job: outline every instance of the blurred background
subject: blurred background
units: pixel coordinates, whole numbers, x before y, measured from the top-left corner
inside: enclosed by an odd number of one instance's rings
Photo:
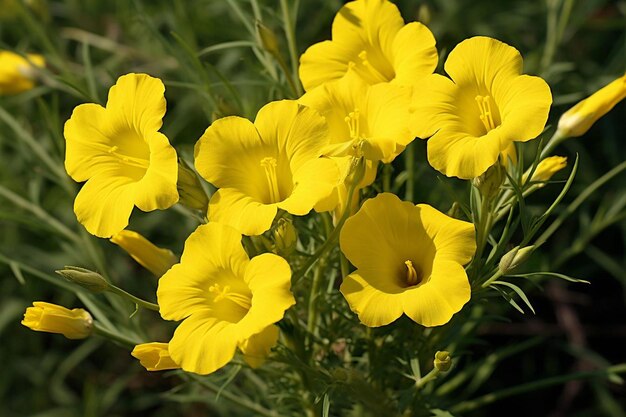
[[[25,309],[35,299],[81,308],[87,297],[52,273],[67,264],[108,271],[118,285],[149,300],[155,300],[156,279],[110,242],[89,236],[76,221],[71,205],[79,187],[65,175],[63,125],[76,105],[87,102],[105,104],[107,90],[122,73],[145,72],[165,80],[168,109],[162,130],[185,159],[192,160],[193,145],[213,119],[232,114],[253,117],[261,106],[271,100],[294,97],[277,66],[259,46],[255,33],[255,19],[275,32],[288,60],[282,13],[273,0],[150,0],[0,0],[0,48],[44,55],[48,63],[38,87],[20,95],[0,97],[0,353],[0,416],[54,417],[101,416],[239,416],[205,391],[184,388],[177,374],[147,373],[125,349],[97,337],[73,342],[60,336],[31,331],[19,324]],[[532,381],[573,372],[585,372],[626,361],[626,175],[621,174],[594,194],[529,261],[528,270],[554,271],[592,282],[588,285],[551,280],[528,292],[536,312],[523,315],[511,308],[489,311],[500,319],[479,329],[473,350],[465,352],[460,365],[467,366],[482,358],[475,382],[459,389],[458,399],[467,399]],[[594,0],[466,0],[426,1],[396,1],[406,21],[419,20],[427,24],[436,36],[441,59],[459,42],[474,35],[489,35],[516,47],[524,57],[524,72],[545,77],[553,92],[552,127],[564,110],[626,72],[626,1]],[[510,396],[467,415],[610,416],[626,416],[626,388],[619,379],[591,378]],[[626,159],[626,103],[620,103],[582,138],[566,140],[555,152],[571,161],[580,157],[578,174],[561,210],[599,176]],[[343,1],[288,1],[295,18],[297,53],[302,53],[310,44],[330,38],[331,20]],[[178,254],[196,223],[175,210],[132,216],[130,227]],[[446,212],[453,201],[436,186],[440,175],[426,164],[424,141],[417,141],[408,149],[416,154],[418,178],[414,191],[415,202],[427,202]],[[530,210],[542,211],[561,188],[547,186],[527,200]],[[115,312],[132,327],[130,306],[122,305]],[[141,325],[150,331],[151,314],[139,312]],[[498,361],[484,361],[497,350]],[[565,171],[554,179],[568,178]],[[393,168],[402,170],[402,160]]]

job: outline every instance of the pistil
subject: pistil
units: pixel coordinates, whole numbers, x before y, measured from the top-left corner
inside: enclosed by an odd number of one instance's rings
[[[407,286],[412,286],[416,285],[420,282],[421,278],[414,267],[412,262],[411,260],[407,260],[406,259],[405,264],[407,268],[406,275],[406,280]]]
[[[494,120],[493,113],[491,107],[491,96],[483,96],[477,95],[475,98],[480,111],[480,119],[483,124],[488,132],[496,127]]]
[[[251,307],[251,302],[250,298],[232,291],[230,286],[228,285],[221,286],[220,284],[216,283],[209,287],[209,292],[214,294],[213,302],[217,303],[222,300],[227,299],[235,303],[248,311]]]
[[[276,159],[272,157],[265,157],[260,161],[260,165],[264,168],[266,179],[268,183],[270,194],[270,203],[276,203],[281,201],[280,196],[276,171],[277,163]]]

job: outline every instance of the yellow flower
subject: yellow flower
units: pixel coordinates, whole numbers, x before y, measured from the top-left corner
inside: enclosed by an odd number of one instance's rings
[[[346,221],[340,235],[340,245],[343,252],[357,270],[345,277],[340,290],[363,324],[374,327],[386,325],[396,320],[404,313],[414,321],[425,326],[436,326],[444,324],[469,301],[471,289],[463,265],[469,262],[476,249],[473,225],[447,216],[428,205],[403,202],[393,194],[383,193],[365,202],[359,211]]]
[[[150,342],[136,345],[131,353],[131,355],[140,361],[141,365],[149,371],[157,371],[181,368],[172,360],[168,350],[168,343]]]
[[[186,371],[202,374],[209,374],[227,364],[233,357],[237,348],[244,354],[244,358],[253,368],[261,364],[278,338],[278,327],[273,324],[283,318],[284,312],[295,303],[290,287],[291,271],[287,262],[275,254],[262,254],[250,260],[241,245],[241,236],[234,228],[211,222],[197,228],[187,239],[180,263],[172,267],[159,281],[157,295],[162,317],[167,320],[182,320],[169,344],[171,358]]]
[[[45,66],[45,61],[43,56],[34,54],[27,54],[26,58],[10,51],[0,51],[0,95],[6,95],[20,93],[34,88],[34,76],[35,72],[33,68],[39,67],[41,68]]]
[[[432,136],[428,142],[428,159],[430,164],[445,175],[468,179],[479,176],[497,161],[499,155],[515,141],[528,141],[541,133],[545,125],[552,100],[550,90],[544,80],[536,76],[521,75],[522,57],[516,49],[495,39],[484,37],[474,37],[461,42],[450,53],[445,64],[445,70],[452,79],[436,74],[424,78],[419,93],[414,95],[414,126],[417,136],[424,138]]]
[[[258,113],[254,124],[247,119],[232,116],[217,120],[207,129],[195,146],[195,165],[200,175],[220,189],[210,198],[208,220],[230,225],[246,235],[258,235],[268,230],[279,208],[295,215],[306,215],[316,203],[330,194],[339,174],[334,162],[326,158],[320,158],[324,148],[328,143],[327,128],[324,118],[314,110],[301,105],[294,101],[284,100],[266,104]]]
[[[428,28],[420,23],[414,22],[405,25],[398,8],[392,3],[386,0],[359,0],[347,3],[339,11],[332,24],[332,40],[318,43],[308,48],[301,57],[299,72],[303,87],[308,91],[326,82],[339,79],[351,68],[369,84],[392,81],[401,85],[412,85],[420,78],[433,72],[437,64],[438,60],[434,37]]]
[[[558,133],[563,137],[577,137],[582,135],[587,132],[592,125],[600,118],[610,111],[615,105],[626,97],[626,74],[599,90],[587,98],[578,103],[561,116],[558,125]]]
[[[170,145],[166,136],[159,132],[166,107],[163,82],[145,74],[128,74],[119,78],[115,86],[110,89],[106,108],[96,104],[84,104],[75,108],[71,117],[65,124],[66,154],[65,167],[69,175],[77,182],[87,181],[80,191],[75,201],[74,209],[78,219],[90,233],[100,237],[109,237],[126,228],[134,205],[143,211],[169,208],[178,201],[178,195],[176,186],[178,170],[176,152]]]
[[[160,277],[175,264],[178,262],[178,258],[170,250],[157,247],[139,233],[129,230],[122,230],[114,235],[109,241],[119,246],[127,252],[131,257],[155,276]]]
[[[411,97],[412,92],[410,87],[402,87],[385,83],[369,86],[351,69],[344,77],[337,81],[327,83],[310,91],[300,98],[299,102],[316,110],[325,117],[329,127],[330,144],[323,153],[330,156],[361,156],[374,161],[391,162],[416,136],[409,130]]]
[[[555,174],[559,171],[566,167],[567,163],[567,158],[560,156],[552,156],[544,159],[540,161],[532,176],[530,180],[532,182],[543,182],[547,181]],[[526,183],[528,178],[528,174],[524,174],[522,183]],[[544,184],[538,184],[541,188]]]
[[[28,307],[21,323],[32,330],[46,332],[61,334],[70,339],[80,339],[85,338],[91,335],[93,328],[93,320],[90,314],[83,309],[77,308],[70,310],[61,306],[45,302],[33,302],[33,307]]]

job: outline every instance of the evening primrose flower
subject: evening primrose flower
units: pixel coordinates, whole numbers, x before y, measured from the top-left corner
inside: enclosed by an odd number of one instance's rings
[[[416,136],[409,129],[410,124],[411,88],[398,86],[385,83],[370,86],[358,76],[355,71],[350,70],[345,76],[336,81],[327,83],[310,91],[300,98],[299,102],[316,110],[325,117],[329,127],[330,142],[324,153],[329,156],[342,156],[349,155],[357,157],[362,156],[373,161],[391,162]]]
[[[195,146],[195,166],[200,175],[220,189],[210,198],[208,220],[230,225],[246,235],[259,235],[269,229],[279,208],[295,215],[306,215],[316,203],[330,194],[339,174],[334,162],[327,158],[320,158],[328,142],[326,121],[316,111],[290,100],[268,103],[258,113],[254,123],[244,118],[232,116],[217,120],[207,129]]]
[[[283,318],[284,312],[296,302],[290,291],[291,270],[287,262],[279,256],[267,253],[249,259],[241,244],[241,236],[235,229],[218,223],[211,222],[197,228],[187,239],[180,263],[173,266],[159,281],[157,295],[161,316],[167,320],[182,320],[169,344],[169,352],[173,361],[187,371],[202,374],[209,374],[227,364],[233,357],[237,349],[241,350],[247,363],[254,367],[261,365],[278,338],[278,327],[273,325]]]
[[[557,135],[564,137],[576,137],[581,136],[587,132],[596,121],[607,113],[618,103],[626,97],[626,74],[599,90],[587,98],[581,101],[562,115],[558,123]]]
[[[332,40],[320,42],[308,48],[300,59],[299,75],[305,90],[309,91],[326,82],[339,79],[351,68],[369,84],[392,81],[401,85],[412,85],[420,78],[433,72],[438,62],[435,40],[429,29],[421,23],[413,22],[405,25],[398,8],[392,3],[386,0],[359,0],[349,2],[342,7],[334,18],[332,26]]]
[[[130,215],[134,206],[144,211],[169,208],[179,200],[176,186],[178,170],[176,152],[170,145],[166,136],[159,132],[166,107],[163,82],[145,74],[128,74],[119,78],[116,84],[110,89],[106,108],[96,104],[83,104],[75,108],[70,119],[65,123],[66,154],[65,167],[69,175],[77,182],[87,181],[76,197],[74,210],[80,223],[91,233],[100,237],[109,237],[122,230],[128,225]]]
[[[345,222],[340,235],[340,249],[357,270],[345,277],[340,290],[362,323],[371,327],[387,325],[405,314],[414,321],[428,327],[446,324],[470,299],[470,285],[463,265],[469,262],[476,249],[473,225],[447,216],[428,205],[403,202],[394,194],[382,193],[364,203],[359,211]]]
[[[32,330],[37,331],[61,334],[70,339],[82,339],[88,337],[93,332],[93,320],[90,314],[84,309],[77,308],[70,310],[61,306],[45,302],[33,302],[33,307],[28,307],[21,323]]]
[[[131,256],[137,262],[157,277],[161,277],[172,266],[178,262],[178,257],[172,253],[169,249],[159,248],[140,234],[130,230],[122,230],[114,235],[109,241],[119,246]]]
[[[157,371],[175,369],[181,368],[172,360],[168,350],[168,343],[153,342],[136,345],[131,353],[131,355],[140,361],[141,365],[149,371]]]
[[[45,66],[45,60],[42,55],[32,54],[27,54],[26,58],[11,51],[0,51],[0,95],[4,95],[15,94],[29,90],[33,88],[35,84],[34,82],[35,68],[41,68]]]
[[[516,49],[495,39],[484,37],[474,37],[461,42],[450,53],[445,64],[445,70],[450,78],[434,74],[423,79],[419,94],[414,94],[414,126],[417,136],[424,138],[430,137],[427,147],[428,161],[435,168],[447,176],[469,179],[479,176],[498,160],[499,155],[515,141],[528,141],[541,133],[545,125],[552,100],[549,87],[542,78],[522,74],[522,57]]]

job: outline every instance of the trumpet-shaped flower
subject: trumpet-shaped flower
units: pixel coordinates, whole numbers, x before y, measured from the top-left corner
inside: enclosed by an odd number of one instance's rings
[[[273,325],[283,318],[284,312],[296,302],[290,291],[291,269],[283,258],[273,254],[263,254],[249,259],[241,244],[241,235],[233,228],[217,223],[210,222],[197,228],[187,239],[180,263],[175,265],[160,279],[157,294],[162,318],[169,320],[182,320],[169,344],[170,357],[185,370],[201,374],[211,373],[227,364],[233,357],[237,348],[244,354],[244,359],[253,367],[261,364],[278,338],[278,327]]]
[[[128,225],[130,215],[134,206],[144,211],[168,208],[177,202],[178,194],[176,186],[178,169],[176,151],[170,145],[166,136],[159,132],[166,107],[163,84],[160,80],[144,74],[128,74],[119,78],[116,84],[110,89],[106,108],[96,104],[84,104],[75,108],[70,119],[65,123],[66,154],[65,167],[69,175],[77,182],[87,181],[76,197],[74,209],[78,219],[90,233],[100,237],[109,237],[122,230]]]
[[[339,79],[351,68],[369,84],[392,81],[402,85],[412,85],[420,78],[432,73],[437,65],[438,59],[434,37],[428,28],[421,23],[413,22],[405,25],[398,8],[392,3],[386,0],[358,0],[347,3],[339,11],[332,23],[332,40],[320,42],[308,48],[300,59],[299,75],[305,90],[308,91],[326,82]]]
[[[168,350],[168,343],[153,342],[136,345],[131,353],[131,355],[140,361],[141,365],[149,371],[155,371],[175,369],[181,368],[172,360]]]
[[[618,103],[626,97],[626,74],[599,90],[587,98],[581,101],[562,115],[558,123],[558,134],[563,137],[576,137],[581,136],[587,132],[596,121],[607,113]]]
[[[310,91],[300,98],[299,102],[313,108],[326,118],[329,128],[330,143],[324,153],[330,156],[362,156],[373,161],[391,162],[415,137],[409,128],[410,122],[411,88],[398,86],[385,83],[370,86],[357,75],[355,71],[350,71],[340,80],[327,83]]]
[[[45,302],[33,302],[33,307],[28,307],[21,323],[32,330],[37,331],[61,334],[70,339],[82,339],[87,337],[92,333],[93,327],[93,320],[90,314],[86,310],[78,308],[70,310],[61,306]]]
[[[258,235],[268,230],[279,208],[295,215],[305,215],[321,200],[330,194],[339,174],[334,162],[326,158],[320,158],[328,142],[326,121],[318,112],[294,101],[284,100],[267,104],[258,113],[254,124],[247,119],[232,116],[217,120],[207,129],[195,146],[195,165],[200,175],[220,189],[210,199],[208,216],[210,220],[230,225],[246,235]]]
[[[22,92],[32,89],[35,85],[33,80],[34,72],[34,68],[39,67],[45,67],[45,61],[43,56],[35,54],[27,54],[26,58],[10,51],[0,51],[0,95],[16,94]]]
[[[131,256],[137,262],[157,277],[160,277],[175,264],[178,262],[178,257],[172,253],[170,249],[159,248],[140,234],[130,230],[122,230],[114,235],[109,241],[119,246]]]
[[[414,95],[414,130],[420,138],[431,137],[428,142],[428,162],[445,175],[468,179],[479,176],[497,161],[499,155],[514,141],[528,141],[541,133],[545,125],[552,100],[550,90],[544,80],[534,76],[522,75],[522,57],[516,49],[495,39],[484,37],[474,37],[461,42],[450,53],[445,64],[445,70],[450,78],[435,74],[424,78],[419,94]]]
[[[437,326],[447,323],[470,299],[470,286],[463,265],[470,261],[476,249],[473,224],[446,216],[428,205],[403,202],[393,194],[383,193],[365,202],[357,213],[346,221],[340,235],[340,245],[343,252],[357,270],[345,277],[340,290],[363,324],[374,327],[386,325],[396,320],[404,313],[414,321],[425,326]]]

